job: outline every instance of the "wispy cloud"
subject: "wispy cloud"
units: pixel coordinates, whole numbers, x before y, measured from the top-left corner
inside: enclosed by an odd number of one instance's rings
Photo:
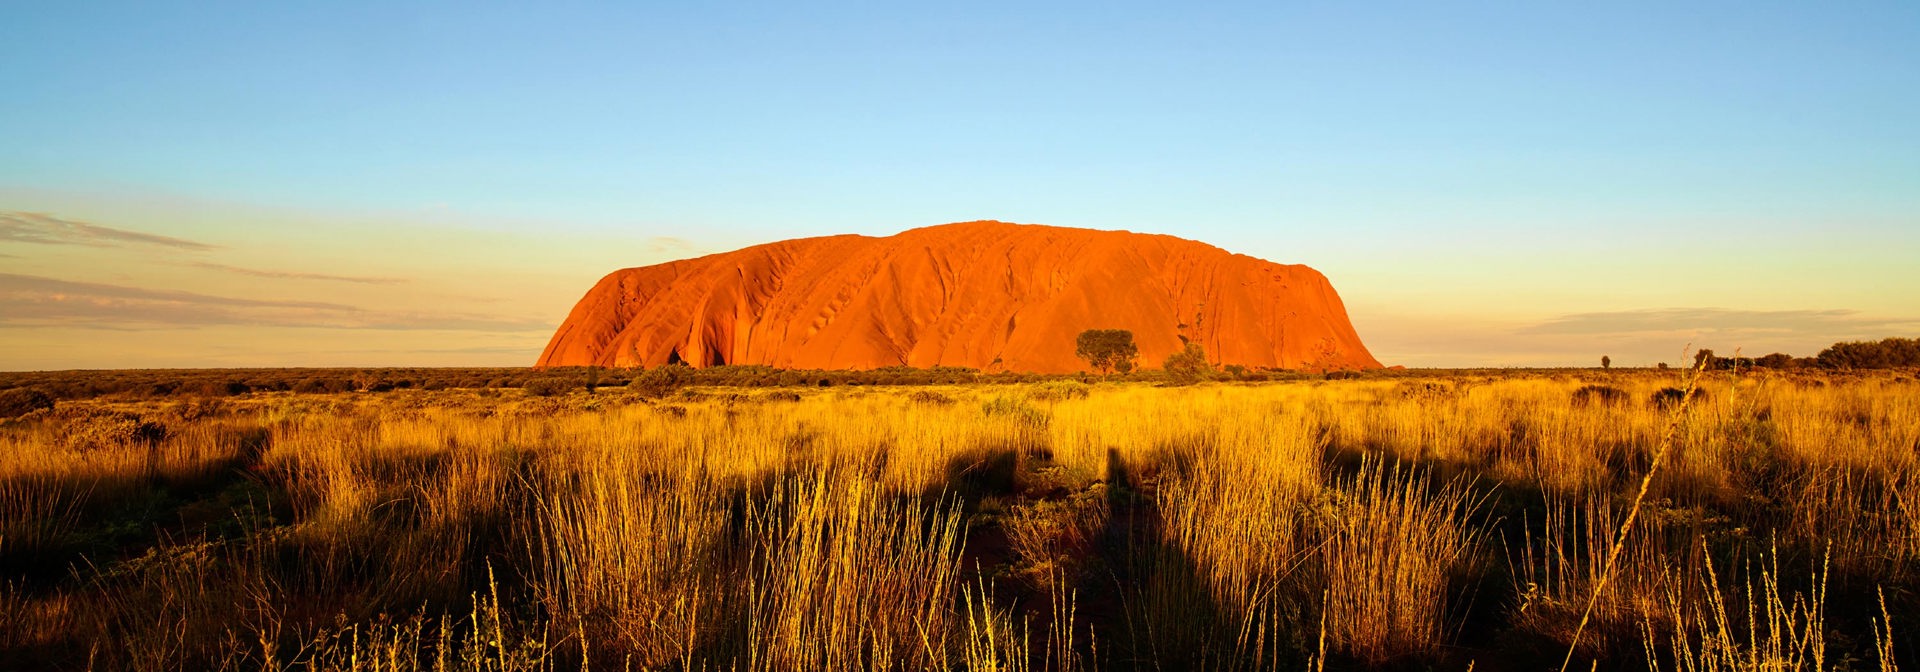
[[[74,220],[64,219],[41,213],[17,211],[0,211],[0,241],[56,245],[78,245],[100,247],[127,245],[152,245],[192,251],[205,251],[219,249],[214,245],[178,238],[109,227]]]
[[[505,331],[541,330],[551,327],[543,321],[461,313],[368,310],[344,304],[293,300],[260,300],[118,285],[70,281],[40,276],[0,273],[0,327],[37,327],[56,326],[119,329],[173,328],[213,325],[239,325],[400,330]]]
[[[644,245],[645,251],[651,253],[663,253],[674,252],[689,253],[697,251],[694,245],[686,239],[670,236],[655,236],[647,239]]]
[[[348,283],[388,285],[407,283],[405,278],[338,275],[306,272],[278,271],[257,269],[205,262],[187,264],[193,267],[264,278],[342,282]]]
[[[71,281],[31,275],[0,273],[0,300],[13,300],[31,297],[42,297],[57,302],[90,301],[131,301],[166,304],[259,308],[287,308],[329,310],[353,310],[348,305],[321,302],[260,300],[226,297],[173,290],[161,290],[119,285]]]
[[[1858,311],[1841,309],[1821,310],[1785,310],[1765,311],[1712,308],[1663,308],[1626,311],[1569,314],[1521,328],[1518,333],[1530,335],[1582,335],[1586,336],[1676,333],[1797,335],[1801,334],[1846,336],[1883,332],[1920,325],[1920,318],[1878,318],[1862,316]]]
[[[413,348],[403,351],[388,349],[343,349],[326,351],[335,354],[399,354],[403,355],[418,354],[453,355],[509,355],[522,356],[530,359],[538,356],[545,344],[545,339],[534,339],[520,345],[503,345],[445,348]]]

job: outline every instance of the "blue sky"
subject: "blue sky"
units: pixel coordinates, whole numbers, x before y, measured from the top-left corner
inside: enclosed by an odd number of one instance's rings
[[[1916,3],[1517,3],[1001,4],[691,5],[687,4],[15,3],[0,14],[0,210],[202,243],[203,250],[129,240],[49,243],[43,219],[0,220],[1,275],[293,304],[322,302],[383,315],[489,315],[495,320],[424,320],[466,328],[368,331],[361,322],[233,318],[224,326],[45,309],[45,281],[0,282],[18,318],[0,318],[1,368],[198,365],[528,363],[579,293],[607,270],[785,238],[847,232],[886,234],[922,225],[979,218],[1168,233],[1326,272],[1347,301],[1362,336],[1384,361],[1420,366],[1584,364],[1606,352],[1624,364],[1677,359],[1684,345],[1808,353],[1826,342],[1920,332],[1920,20]],[[153,350],[105,358],[83,343],[116,341],[138,331]],[[235,337],[260,345],[244,353],[194,344]],[[310,278],[352,274],[399,280],[385,285]]]

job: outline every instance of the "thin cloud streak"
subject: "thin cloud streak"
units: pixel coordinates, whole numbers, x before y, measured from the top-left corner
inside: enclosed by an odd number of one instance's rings
[[[9,300],[36,296],[59,302],[112,300],[187,305],[206,305],[228,307],[310,309],[343,311],[355,309],[350,306],[335,303],[300,301],[261,300],[216,296],[176,290],[157,290],[128,286],[63,280],[41,276],[0,273],[0,299]]]
[[[245,299],[188,292],[70,281],[47,277],[0,273],[0,327],[74,327],[118,330],[233,325],[423,331],[534,331],[551,327],[543,321],[474,314],[369,310],[337,303],[302,301]]]
[[[193,267],[263,278],[280,279],[325,281],[361,284],[386,285],[402,284],[409,281],[404,278],[338,275],[304,272],[274,271],[241,267],[207,262],[196,262],[188,265]]]
[[[697,251],[694,245],[688,240],[672,236],[655,236],[647,239],[643,248],[650,253],[681,252],[693,253]]]
[[[410,348],[405,350],[385,349],[342,349],[325,351],[331,354],[416,354],[453,355],[522,355],[530,360],[538,357],[546,342],[543,340],[536,342],[530,340],[528,345],[512,346],[483,346],[452,348]]]
[[[1739,333],[1787,335],[1804,334],[1816,335],[1833,334],[1839,336],[1895,330],[1920,324],[1920,318],[1874,318],[1861,316],[1858,311],[1845,309],[1756,311],[1713,308],[1664,308],[1626,311],[1570,314],[1521,328],[1516,333],[1528,335],[1594,336],[1659,333]]]
[[[160,246],[193,251],[219,250],[218,246],[179,238],[109,227],[56,217],[43,213],[16,211],[0,211],[0,241],[53,245],[75,245],[97,247],[109,247],[130,244]]]

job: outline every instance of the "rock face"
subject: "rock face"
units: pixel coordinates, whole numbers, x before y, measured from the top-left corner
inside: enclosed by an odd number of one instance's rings
[[[1176,237],[983,221],[918,228],[884,238],[850,235],[790,240],[697,258],[613,272],[585,294],[552,338],[536,366],[656,366],[676,362],[697,366],[748,364],[807,369],[957,366],[982,369],[1058,373],[1088,369],[1074,354],[1076,335],[1089,328],[1115,328],[1133,331],[1143,367],[1154,368],[1187,339],[1200,343],[1214,364],[1315,370],[1379,368],[1352,328],[1339,298],[1325,277],[1307,266],[1277,264]]]

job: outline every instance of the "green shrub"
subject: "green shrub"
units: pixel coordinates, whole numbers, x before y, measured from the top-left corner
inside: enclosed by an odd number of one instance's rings
[[[1170,380],[1179,384],[1190,384],[1210,375],[1213,370],[1204,350],[1198,343],[1188,342],[1183,350],[1169,355],[1163,362],[1163,369],[1168,375]]]
[[[1085,383],[1069,380],[1057,380],[1043,383],[1035,386],[1030,393],[1030,398],[1036,401],[1059,401],[1073,399],[1082,399],[1088,397],[1090,393],[1090,387]]]
[[[1025,401],[1015,397],[1002,395],[994,398],[984,403],[982,407],[983,413],[990,417],[1008,417],[1034,428],[1046,428],[1050,422],[1050,414],[1029,404]]]
[[[667,365],[646,370],[635,376],[629,383],[629,389],[649,397],[665,397],[691,383],[693,377],[691,368],[682,365]]]

